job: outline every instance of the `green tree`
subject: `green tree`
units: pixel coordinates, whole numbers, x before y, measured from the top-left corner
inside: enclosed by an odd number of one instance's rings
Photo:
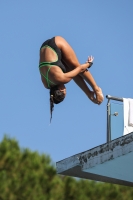
[[[31,200],[45,200],[62,199],[62,193],[59,191],[62,189],[63,185],[61,179],[56,175],[56,171],[54,167],[52,165],[49,156],[43,155],[45,154],[40,155],[36,152],[31,152],[30,150],[26,149],[21,150],[16,140],[11,139],[6,136],[5,136],[3,140],[0,144],[0,197],[1,199],[12,200],[22,200],[26,199]]]
[[[5,136],[0,144],[0,200],[108,200],[133,200],[133,188],[129,187],[112,184],[73,178],[65,176],[60,176],[56,174],[56,170],[51,161],[50,157],[44,154],[40,154],[37,152],[33,152],[28,149],[20,149],[17,141],[6,136]]]

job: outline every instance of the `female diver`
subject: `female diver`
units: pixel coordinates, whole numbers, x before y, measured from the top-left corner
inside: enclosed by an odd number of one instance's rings
[[[57,36],[52,38],[45,41],[42,45],[40,49],[40,55],[39,68],[41,76],[41,79],[43,83],[45,88],[50,89],[50,107],[51,117],[50,122],[52,118],[52,113],[54,106],[54,104],[57,104],[63,101],[66,95],[66,88],[64,84],[65,84],[72,80],[72,78],[75,82],[84,92],[92,102],[97,104],[100,105],[104,99],[101,88],[97,86],[96,82],[87,68],[90,68],[93,63],[94,58],[91,56],[89,56],[85,64],[80,64],[72,47],[68,44],[66,40],[60,36]],[[93,91],[90,90],[86,83],[86,82],[90,85]]]

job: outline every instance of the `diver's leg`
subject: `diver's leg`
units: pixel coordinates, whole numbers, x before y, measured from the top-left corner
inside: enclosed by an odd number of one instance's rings
[[[56,45],[60,48],[62,52],[62,56],[63,60],[70,69],[72,70],[80,65],[80,64],[74,51],[72,48],[65,39],[59,36],[56,36],[55,39]],[[86,71],[82,73],[79,75],[83,77],[81,78],[84,78],[87,83],[91,86],[96,93],[97,99],[97,100],[101,102],[103,100],[103,96],[102,98],[101,95],[102,91],[101,90],[97,85],[93,77],[89,71]]]
[[[62,56],[63,60],[70,69],[72,70],[80,65],[80,64],[74,51],[70,45],[69,45],[65,39],[59,36],[56,36],[55,39],[56,45],[60,48],[62,52]],[[96,83],[94,79],[90,73],[91,72],[86,71],[80,74],[93,89],[96,90],[99,88]]]
[[[78,75],[77,76],[73,78],[74,82],[78,85],[87,96],[91,101],[97,104],[101,104],[102,101],[101,101],[95,97],[95,93],[92,91],[90,89],[82,77],[83,76]],[[70,67],[67,66],[66,63],[63,62],[64,65],[67,70],[67,72],[71,71]]]

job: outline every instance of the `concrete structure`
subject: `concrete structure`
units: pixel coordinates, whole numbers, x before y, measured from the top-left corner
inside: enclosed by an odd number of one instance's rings
[[[120,137],[104,144],[89,150],[77,154],[63,160],[56,163],[57,171],[58,175],[59,174],[76,177],[93,180],[112,183],[124,185],[129,186],[133,186],[133,133],[130,133],[130,134]]]

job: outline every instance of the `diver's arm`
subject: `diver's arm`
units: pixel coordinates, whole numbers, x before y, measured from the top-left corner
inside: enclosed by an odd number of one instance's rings
[[[57,77],[59,79],[57,80],[63,83],[68,83],[69,82],[75,77],[79,74],[84,72],[90,65],[90,63],[86,63],[78,66],[74,69],[66,73],[62,73],[62,75]]]

